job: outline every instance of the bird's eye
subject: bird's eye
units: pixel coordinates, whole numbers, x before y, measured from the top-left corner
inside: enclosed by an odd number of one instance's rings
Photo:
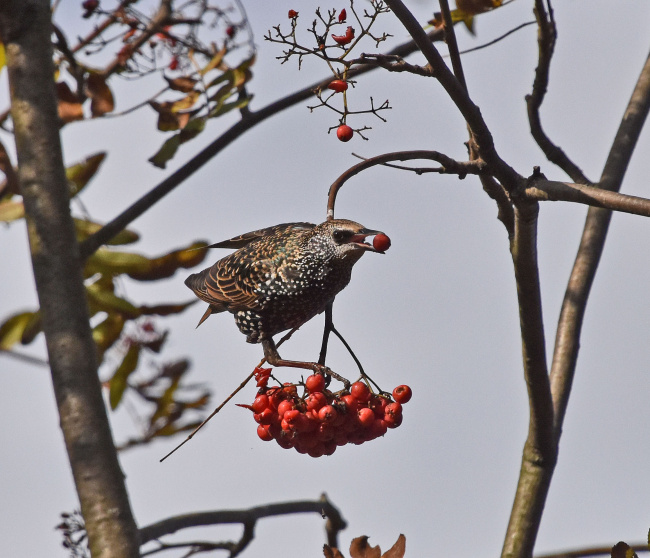
[[[334,230],[332,234],[332,236],[335,242],[340,243],[345,239],[346,235],[344,231],[340,230]]]

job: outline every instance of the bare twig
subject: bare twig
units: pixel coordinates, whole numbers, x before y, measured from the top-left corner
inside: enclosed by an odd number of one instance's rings
[[[418,159],[423,159],[434,160],[442,164],[445,172],[451,174],[457,174],[459,178],[463,178],[468,174],[481,174],[484,170],[484,163],[480,161],[463,162],[457,161],[441,153],[434,151],[418,150],[388,153],[367,159],[350,168],[346,171],[330,186],[327,209],[327,219],[330,220],[334,218],[334,208],[338,191],[346,181],[362,171],[373,166],[380,165],[393,161],[402,161]]]
[[[612,546],[602,546],[600,547],[590,547],[567,551],[541,555],[536,555],[535,558],[582,558],[592,556],[596,556],[605,555],[610,556],[612,552]],[[640,543],[634,543],[629,545],[635,552],[650,552],[648,544]]]
[[[445,40],[448,46],[454,74],[466,92],[468,91],[467,85],[463,70],[451,14],[447,0],[439,0],[440,7],[444,22]]]
[[[348,526],[338,510],[328,499],[324,493],[319,500],[295,501],[265,505],[243,510],[225,510],[193,513],[168,518],[140,529],[140,541],[142,545],[178,531],[182,529],[220,524],[239,523],[243,524],[245,528],[242,537],[239,541],[231,543],[230,549],[232,558],[240,553],[252,540],[254,536],[254,528],[258,520],[264,518],[299,513],[316,513],[327,519],[326,528],[327,544],[334,547],[338,546],[338,533]]]
[[[492,40],[472,48],[462,50],[460,53],[462,55],[467,54],[484,49],[497,43],[503,40],[512,34],[528,26],[533,25],[537,22],[533,21],[530,21],[519,25],[515,27],[507,32]]]
[[[544,6],[544,0],[536,0],[534,10],[538,27],[538,63],[535,73],[535,77],[531,94],[526,97],[527,109],[531,134],[548,159],[565,171],[573,181],[584,184],[590,183],[581,170],[565,153],[560,147],[553,143],[543,130],[539,111],[548,88],[550,66],[557,37],[557,33],[550,1],[548,14]]]

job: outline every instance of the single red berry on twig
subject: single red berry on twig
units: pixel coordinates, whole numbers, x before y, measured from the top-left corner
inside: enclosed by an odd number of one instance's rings
[[[291,8],[288,12],[288,17],[291,19],[298,17],[298,12],[292,9]]]
[[[332,39],[338,44],[343,46],[350,43],[354,38],[355,34],[355,30],[352,26],[348,26],[345,35],[339,36],[332,34]]]
[[[327,85],[328,89],[332,90],[338,93],[345,91],[348,89],[348,84],[346,81],[342,80],[334,80]]]
[[[337,136],[340,141],[344,142],[348,142],[353,137],[354,133],[353,129],[349,126],[345,124],[342,125],[337,128]]]

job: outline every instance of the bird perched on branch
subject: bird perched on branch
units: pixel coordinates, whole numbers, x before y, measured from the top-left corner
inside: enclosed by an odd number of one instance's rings
[[[233,314],[239,330],[246,335],[248,343],[263,343],[265,355],[270,364],[316,368],[291,361],[281,361],[272,339],[273,335],[286,330],[299,327],[321,312],[350,281],[352,268],[366,251],[379,251],[365,241],[366,237],[384,233],[368,229],[355,222],[342,219],[335,219],[316,225],[309,223],[287,223],[247,233],[209,246],[217,248],[234,248],[238,250],[217,262],[213,266],[188,277],[185,282],[198,298],[208,303],[208,308],[198,326],[212,314],[227,311]]]

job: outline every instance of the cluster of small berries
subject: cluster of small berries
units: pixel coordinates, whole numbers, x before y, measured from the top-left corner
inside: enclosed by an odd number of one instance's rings
[[[384,435],[388,430],[400,426],[403,420],[402,405],[411,399],[412,391],[408,386],[402,385],[395,388],[392,395],[372,393],[366,384],[360,381],[353,383],[348,391],[333,393],[326,389],[325,378],[319,374],[310,375],[305,381],[303,397],[298,396],[298,386],[288,383],[278,386],[268,386],[271,369],[258,368],[255,373],[259,391],[252,405],[241,405],[253,411],[259,437],[265,441],[275,440],[284,449],[294,448],[300,453],[306,453],[313,457],[333,454],[337,447],[352,443],[358,445]]]

